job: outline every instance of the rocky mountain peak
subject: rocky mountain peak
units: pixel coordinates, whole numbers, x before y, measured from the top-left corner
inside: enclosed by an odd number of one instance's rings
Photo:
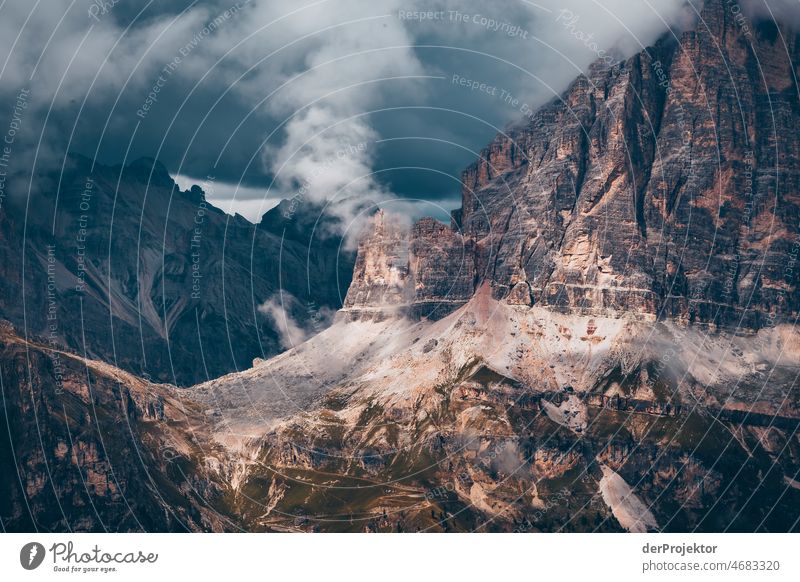
[[[165,165],[158,160],[148,157],[142,157],[131,162],[124,170],[125,178],[144,183],[148,183],[154,187],[172,189],[174,182]]]
[[[437,319],[450,313],[465,303],[471,297],[474,286],[474,266],[471,253],[467,250],[463,237],[449,227],[431,218],[424,218],[408,228],[391,215],[381,210],[373,217],[371,227],[359,245],[353,280],[344,303],[343,312],[347,318],[380,318],[390,315]]]
[[[562,95],[543,106],[529,121],[498,135],[463,174],[462,204],[449,228],[421,222],[409,231],[407,272],[414,289],[401,295],[413,305],[425,302],[427,316],[440,317],[465,301],[483,281],[490,283],[495,297],[517,304],[535,303],[558,311],[616,316],[623,314],[756,329],[798,314],[798,270],[786,269],[786,261],[796,244],[800,207],[800,140],[792,130],[800,121],[793,63],[800,57],[797,32],[749,20],[740,9],[720,0],[707,1],[694,28],[676,39],[669,33],[655,45],[612,67],[598,63],[576,79]],[[356,268],[349,307],[370,302],[371,270]],[[357,263],[364,266],[377,260],[374,234]],[[397,243],[386,242],[396,250],[384,255],[397,263]]]

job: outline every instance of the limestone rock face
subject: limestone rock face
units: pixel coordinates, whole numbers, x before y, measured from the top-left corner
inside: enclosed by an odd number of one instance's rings
[[[798,33],[758,21],[743,27],[721,0],[707,1],[696,29],[684,33],[677,41],[671,37],[613,67],[597,63],[559,97],[543,107],[526,123],[497,136],[463,175],[462,208],[453,213],[452,233],[426,225],[414,228],[409,245],[412,249],[450,248],[459,252],[438,252],[424,280],[425,302],[463,301],[471,282],[464,269],[471,270],[473,291],[484,281],[491,282],[494,297],[527,303],[521,282],[527,283],[534,303],[562,311],[607,315],[626,314],[755,329],[794,318],[800,305],[796,291],[800,269],[794,268],[800,246],[800,135],[800,107],[792,64],[800,60]],[[419,288],[422,268],[418,266],[414,280]]]
[[[509,294],[507,300],[509,304],[513,305],[532,306],[532,298],[529,284],[525,281],[521,281],[516,283]]]
[[[372,231],[365,236],[360,244],[354,271],[355,276],[344,303],[344,308],[356,312],[364,310],[389,310],[403,307],[409,303],[414,286],[409,284],[409,239],[408,232],[387,218],[385,212],[381,211],[374,218]]]
[[[349,318],[379,318],[391,313],[423,318],[438,319],[450,313],[468,301],[474,291],[474,254],[462,236],[437,220],[428,218],[420,220],[409,229],[398,226],[384,211],[375,216],[371,230],[360,243],[352,283],[344,303],[343,314]]]

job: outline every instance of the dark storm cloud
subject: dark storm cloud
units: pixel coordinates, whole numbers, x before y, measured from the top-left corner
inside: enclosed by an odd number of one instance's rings
[[[0,9],[0,54],[7,56],[0,74],[0,84],[5,102],[20,89],[30,90],[30,105],[23,121],[24,131],[15,147],[15,169],[31,169],[35,159],[39,168],[58,162],[67,148],[93,156],[98,149],[102,161],[120,162],[137,125],[136,104],[141,101],[166,60],[175,55],[207,20],[210,13],[206,8],[189,10],[181,15],[160,13],[141,18],[141,24],[123,27],[114,17],[114,11],[123,4],[107,2],[103,12],[95,2],[55,3],[12,0],[4,3]],[[153,152],[159,145],[154,139],[141,145],[141,151]],[[183,79],[176,79],[170,90],[178,96]],[[143,128],[145,136],[149,128]]]
[[[437,210],[416,198],[449,208],[458,204],[459,173],[500,128],[522,117],[563,90],[567,83],[597,58],[612,61],[643,49],[669,28],[680,29],[696,14],[681,0],[631,2],[627,0],[502,0],[495,2],[468,0],[321,0],[304,2],[267,0],[76,1],[72,4],[7,0],[0,9],[0,96],[5,107],[0,120],[11,120],[20,89],[30,92],[12,159],[17,170],[60,163],[67,148],[112,164],[142,156],[158,157],[175,174],[201,181],[213,175],[219,201],[235,195],[239,202],[225,208],[245,210],[251,217],[283,196],[384,198],[400,196],[411,213]],[[797,13],[797,2],[753,0],[746,8],[759,15]]]

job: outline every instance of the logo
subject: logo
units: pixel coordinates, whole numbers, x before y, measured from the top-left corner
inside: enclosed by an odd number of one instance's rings
[[[23,546],[20,552],[20,562],[23,568],[27,570],[33,570],[41,565],[45,557],[45,549],[43,545],[37,542],[30,542]]]

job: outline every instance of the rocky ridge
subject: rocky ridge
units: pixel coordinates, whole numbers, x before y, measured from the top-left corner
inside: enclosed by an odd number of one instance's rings
[[[225,509],[225,485],[236,471],[225,451],[208,440],[205,417],[197,405],[183,399],[178,388],[151,383],[105,363],[82,358],[68,352],[21,338],[11,325],[0,322],[0,377],[4,402],[0,419],[0,462],[4,469],[0,485],[0,522],[4,531],[50,532],[235,531],[240,529]]]
[[[14,323],[25,337],[36,338],[160,381],[186,386],[250,367],[252,359],[268,357],[284,350],[280,323],[264,315],[258,307],[275,296],[295,324],[317,332],[329,323],[322,315],[340,307],[351,277],[354,254],[341,247],[341,235],[336,236],[335,218],[310,202],[294,204],[290,213],[288,200],[266,214],[258,226],[237,215],[231,217],[209,203],[199,185],[181,192],[162,164],[145,158],[123,167],[107,167],[80,156],[68,156],[63,172],[36,176],[28,205],[9,197],[0,211],[0,277],[0,316]]]

